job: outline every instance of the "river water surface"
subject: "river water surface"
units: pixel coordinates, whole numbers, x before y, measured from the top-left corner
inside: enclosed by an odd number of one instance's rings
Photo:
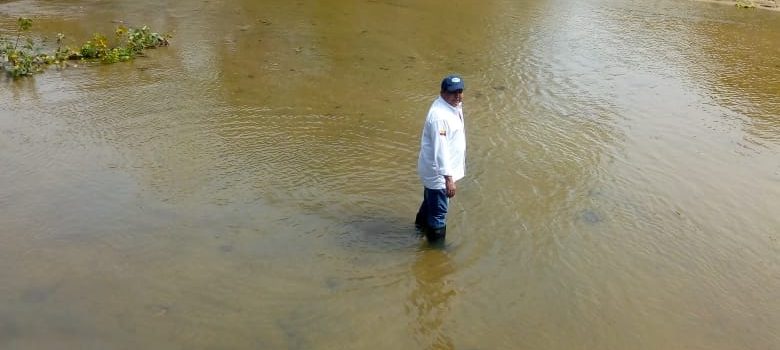
[[[172,45],[132,62],[105,66],[85,64],[17,80],[0,80],[0,349],[780,349],[780,13],[691,1],[585,0],[428,0],[248,1],[0,0],[0,29],[11,30],[18,16],[33,17],[36,38],[65,33],[74,46],[96,32],[111,33],[118,20],[173,34]],[[420,129],[441,78],[452,71],[463,75],[467,88],[464,99],[468,137],[467,175],[451,205],[447,248],[431,249],[415,234],[412,221],[423,192],[415,171]]]

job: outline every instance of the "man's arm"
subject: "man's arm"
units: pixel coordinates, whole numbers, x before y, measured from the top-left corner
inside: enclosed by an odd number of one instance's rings
[[[447,197],[451,198],[455,196],[456,190],[455,182],[452,177],[452,166],[450,163],[450,152],[448,139],[452,137],[450,125],[443,120],[439,120],[436,124],[437,128],[435,138],[435,157],[440,174],[444,177],[446,193]]]

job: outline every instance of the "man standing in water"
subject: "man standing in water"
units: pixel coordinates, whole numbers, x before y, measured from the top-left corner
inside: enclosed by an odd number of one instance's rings
[[[464,177],[465,171],[465,155],[466,145],[462,106],[462,100],[464,85],[463,79],[456,75],[449,75],[442,80],[440,94],[432,104],[426,118],[422,133],[420,151],[418,161],[418,172],[424,187],[423,201],[416,216],[415,225],[424,232],[429,243],[439,243],[444,241],[446,234],[446,217],[448,210],[449,199],[456,195],[456,181]]]

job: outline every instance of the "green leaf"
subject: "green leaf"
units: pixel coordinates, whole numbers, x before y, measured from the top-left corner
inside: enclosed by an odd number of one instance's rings
[[[19,28],[21,31],[25,31],[29,30],[32,26],[32,19],[21,17],[20,17],[17,22],[18,22]]]

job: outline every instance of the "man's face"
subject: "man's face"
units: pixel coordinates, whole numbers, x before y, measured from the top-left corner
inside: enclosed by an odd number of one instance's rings
[[[454,107],[455,107],[459,106],[457,105],[462,102],[463,90],[457,90],[453,92],[443,91],[441,94],[442,98],[449,104]]]

